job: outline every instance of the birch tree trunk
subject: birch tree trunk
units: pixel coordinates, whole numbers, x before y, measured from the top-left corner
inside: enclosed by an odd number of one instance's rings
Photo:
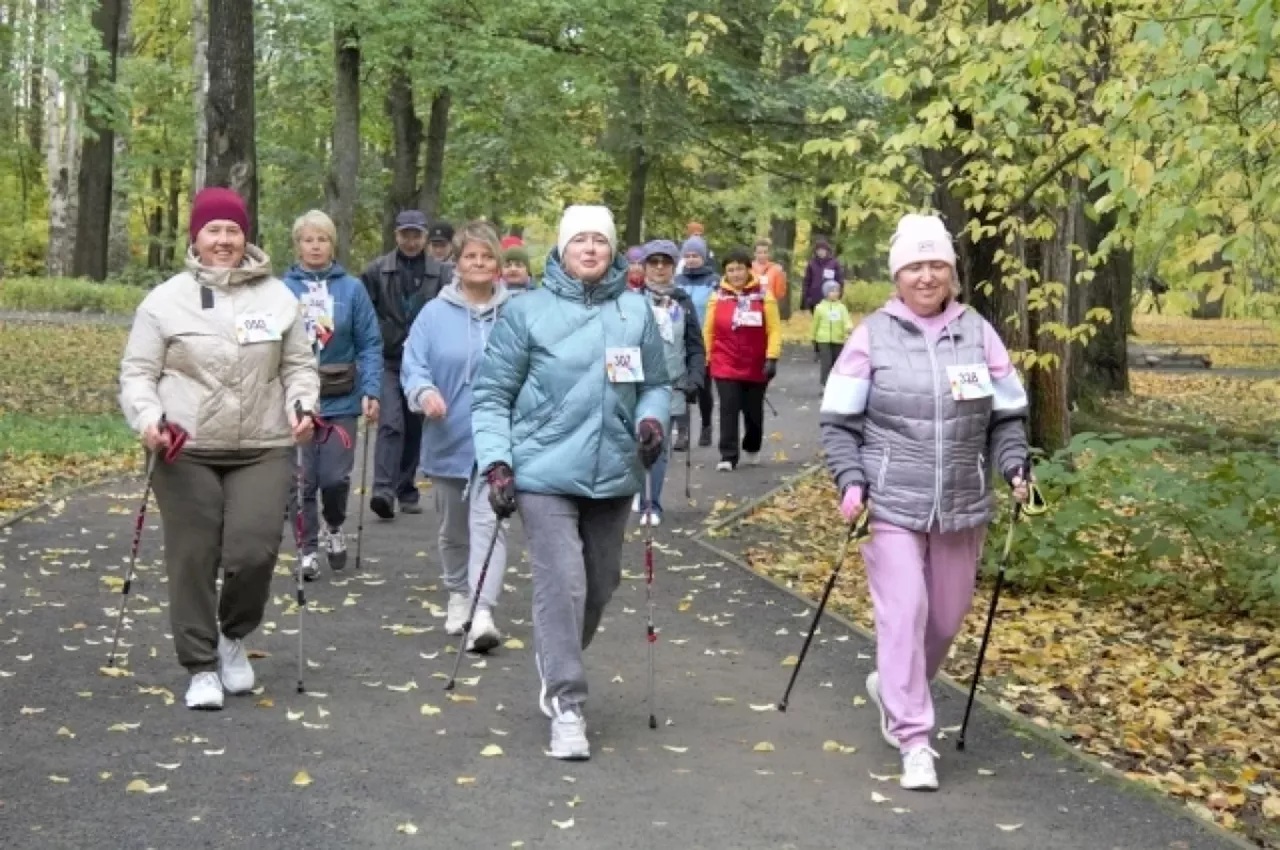
[[[193,64],[193,92],[195,123],[194,158],[192,190],[193,195],[206,185],[208,129],[206,108],[208,85],[208,65],[207,61],[208,29],[207,0],[192,0]]]
[[[119,273],[129,264],[131,247],[128,173],[125,162],[128,151],[128,130],[116,133],[114,151],[110,228],[107,267],[109,273]],[[129,56],[132,51],[131,23],[132,15],[132,0],[122,0],[120,20],[118,53],[121,58]]]

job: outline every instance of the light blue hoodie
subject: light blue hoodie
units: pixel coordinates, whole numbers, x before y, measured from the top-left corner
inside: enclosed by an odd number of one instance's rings
[[[472,434],[472,384],[483,360],[489,337],[499,316],[511,295],[501,283],[495,287],[493,298],[485,305],[474,305],[465,299],[456,279],[424,306],[413,323],[405,346],[401,369],[401,381],[409,407],[419,413],[427,393],[433,389],[442,395],[447,411],[443,419],[424,418],[419,469],[428,477],[451,478],[469,478],[476,460]]]

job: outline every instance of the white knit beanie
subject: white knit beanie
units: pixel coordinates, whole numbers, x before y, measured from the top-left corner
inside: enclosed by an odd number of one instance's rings
[[[913,263],[929,261],[941,261],[951,266],[954,273],[956,266],[956,255],[951,236],[939,216],[928,216],[916,214],[907,214],[902,217],[890,242],[889,262],[891,277],[895,277],[902,268]]]
[[[612,214],[607,207],[596,205],[572,205],[564,211],[559,227],[558,240],[559,253],[562,260],[567,244],[576,236],[583,233],[595,233],[604,236],[609,243],[611,251],[616,254],[617,248],[616,228]]]

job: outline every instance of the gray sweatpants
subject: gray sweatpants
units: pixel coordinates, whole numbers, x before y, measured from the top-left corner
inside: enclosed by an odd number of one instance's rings
[[[352,447],[346,448],[337,434],[333,433],[322,443],[312,442],[301,447],[303,462],[303,532],[301,541],[295,541],[301,553],[307,554],[314,553],[317,547],[320,511],[330,529],[340,528],[345,523],[351,476],[354,465],[357,417],[340,417],[326,420],[329,424],[343,429],[351,437]],[[288,520],[290,529],[296,528],[297,484],[295,451],[295,468],[291,483],[288,504]],[[323,509],[317,510],[317,494]]]
[[[410,410],[400,383],[400,363],[387,361],[382,372],[380,411],[375,449],[375,460],[373,492],[395,498],[402,505],[418,505],[419,493],[415,484],[421,449],[423,422],[423,412]]]
[[[535,647],[549,700],[558,700],[559,710],[580,706],[586,700],[588,689],[582,653],[594,637],[606,606],[621,580],[621,552],[632,498],[592,499],[519,492],[518,503],[532,564],[533,584],[533,612]]]
[[[216,649],[219,628],[230,639],[243,639],[260,625],[269,598],[272,574],[282,540],[281,505],[288,492],[293,450],[280,448],[253,452],[198,455],[185,453],[172,464],[158,463],[152,483],[163,520],[164,553],[170,601],[170,623],[179,663],[193,674],[218,669]],[[216,583],[220,569],[223,577],[220,597]]]
[[[498,520],[489,503],[487,482],[478,478],[468,487],[468,480],[459,478],[433,478],[433,486],[440,523],[438,540],[444,583],[450,593],[472,595],[478,582],[488,547],[497,528],[497,537],[481,597],[481,605],[492,610],[497,605],[507,564],[506,528],[498,528]]]

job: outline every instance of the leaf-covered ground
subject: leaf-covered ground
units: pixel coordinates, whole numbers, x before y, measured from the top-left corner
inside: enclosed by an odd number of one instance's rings
[[[1255,319],[1197,321],[1186,318],[1143,315],[1134,318],[1134,342],[1161,347],[1173,346],[1188,354],[1204,354],[1210,357],[1214,366],[1220,368],[1252,368],[1269,369],[1280,368],[1280,326]]]
[[[1005,593],[984,669],[986,687],[1006,708],[1024,715],[1129,776],[1186,802],[1199,816],[1245,832],[1264,846],[1280,847],[1280,647],[1275,638],[1280,623],[1247,619],[1219,620],[1194,615],[1175,600],[1146,595],[1140,599],[1100,602],[1054,595]],[[746,518],[743,526],[753,542],[746,553],[753,568],[817,599],[836,557],[842,532],[829,479],[822,473],[806,477]],[[836,609],[869,630],[874,626],[860,555],[851,554],[831,600]],[[991,587],[986,581],[944,671],[958,681],[967,681],[973,669]]]
[[[94,325],[58,326],[0,322],[0,447],[0,517],[37,503],[45,496],[58,489],[136,469],[141,460],[136,442],[121,418],[116,397],[119,360],[127,334],[126,328]]]

